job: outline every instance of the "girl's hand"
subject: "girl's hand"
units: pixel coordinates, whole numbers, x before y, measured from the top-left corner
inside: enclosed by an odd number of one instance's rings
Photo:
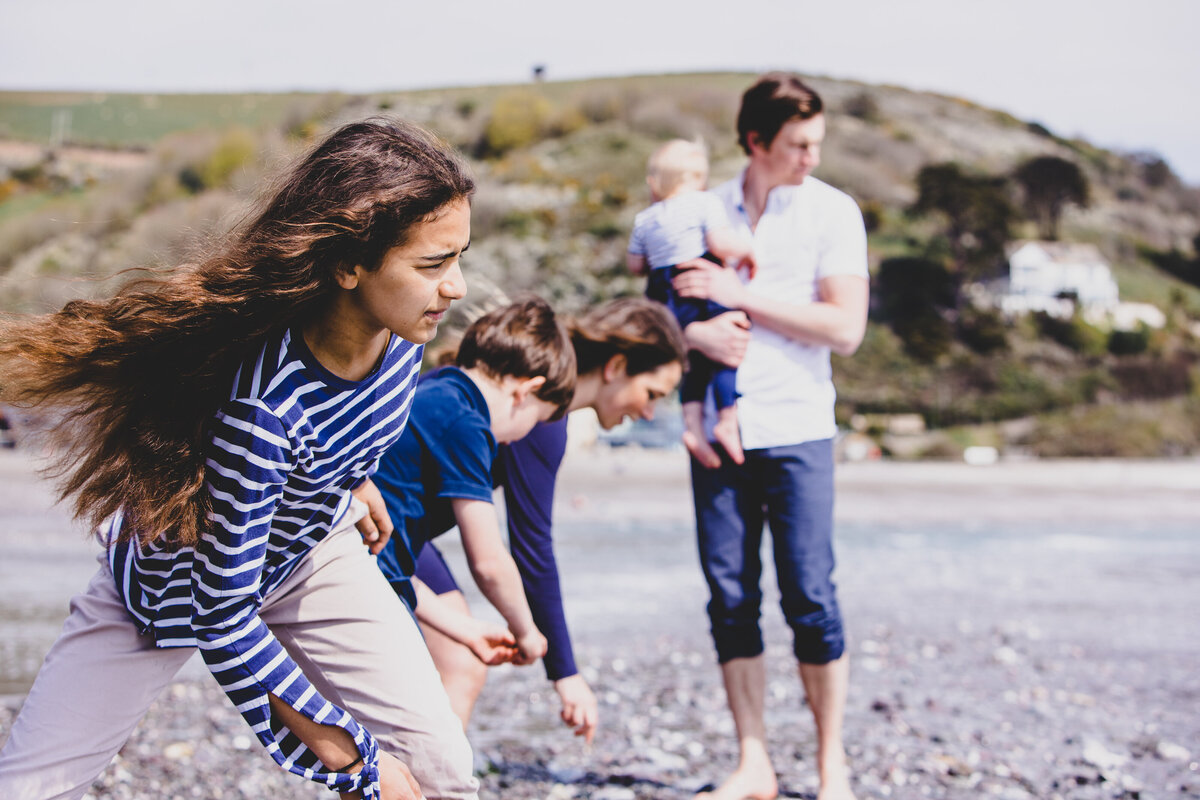
[[[598,722],[598,702],[590,687],[581,675],[577,674],[554,681],[555,688],[560,697],[562,708],[560,716],[564,723],[574,728],[576,736],[583,736],[588,744],[592,742]]]
[[[511,660],[515,665],[522,666],[531,665],[544,656],[548,648],[547,640],[535,627],[533,630],[517,639],[517,655]]]
[[[360,486],[352,491],[352,495],[367,506],[368,513],[355,524],[372,554],[378,554],[387,543],[393,531],[393,524],[387,511],[385,503],[379,490],[370,479],[366,479]]]
[[[417,781],[407,766],[397,758],[386,752],[380,751],[378,764],[379,768],[381,791],[381,800],[423,800],[423,794]]]
[[[512,662],[518,655],[516,639],[510,630],[505,627],[491,623],[479,622],[479,629],[476,635],[464,643],[481,662],[488,666],[495,666],[500,664]]]
[[[423,800],[424,797],[418,783],[407,766],[397,758],[380,750],[378,761],[381,800]],[[341,800],[361,800],[362,792],[345,792],[340,794]]]

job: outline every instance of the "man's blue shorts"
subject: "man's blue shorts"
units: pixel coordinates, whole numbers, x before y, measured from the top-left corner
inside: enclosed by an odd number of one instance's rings
[[[820,440],[796,445],[747,451],[745,464],[739,466],[724,458],[721,468],[709,469],[692,460],[692,478],[700,559],[710,589],[709,616],[719,662],[759,655],[764,648],[759,620],[761,599],[761,546],[764,521],[770,528],[784,616],[794,635],[794,651],[800,663],[823,664],[837,659],[844,653],[844,633],[833,580],[832,518],[834,493],[832,440]]]

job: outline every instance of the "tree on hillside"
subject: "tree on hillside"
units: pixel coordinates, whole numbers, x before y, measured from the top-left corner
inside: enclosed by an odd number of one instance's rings
[[[918,198],[908,209],[910,216],[938,215],[945,221],[944,233],[954,266],[963,282],[990,277],[1002,268],[1005,246],[1011,238],[1011,227],[1018,214],[1008,199],[1006,178],[965,173],[955,162],[924,166],[917,175]]]
[[[1039,156],[1025,161],[1014,171],[1014,178],[1022,188],[1027,216],[1037,223],[1041,238],[1053,241],[1057,240],[1059,223],[1063,209],[1068,204],[1074,204],[1082,208],[1087,207],[1089,200],[1089,183],[1081,170],[1074,162],[1055,156]]]
[[[956,305],[958,293],[958,281],[942,264],[928,259],[911,257],[895,257],[882,260],[873,292],[879,318],[890,325],[902,342],[909,355],[922,362],[932,363],[949,351],[953,338],[953,329],[946,316]]]

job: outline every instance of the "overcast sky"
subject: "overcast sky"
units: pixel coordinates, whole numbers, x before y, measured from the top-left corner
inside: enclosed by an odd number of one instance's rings
[[[76,89],[120,91],[379,90],[526,81],[534,64],[545,64],[550,79],[705,70],[757,71],[774,68],[955,94],[1041,123],[1062,136],[1080,135],[1100,146],[1160,152],[1187,181],[1200,186],[1200,0],[842,0],[695,0],[691,2],[542,0],[446,0],[418,3],[395,0],[342,0],[336,3],[251,0],[0,0],[0,89]]]

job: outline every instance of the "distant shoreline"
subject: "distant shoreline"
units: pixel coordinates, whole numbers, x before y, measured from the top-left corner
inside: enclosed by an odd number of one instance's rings
[[[835,515],[841,521],[951,520],[969,518],[993,520],[1097,520],[1196,519],[1200,498],[1200,458],[1172,460],[1069,459],[1004,461],[988,466],[971,466],[960,462],[879,460],[838,464],[835,471],[838,497]],[[683,451],[630,448],[580,450],[568,453],[559,477],[559,513],[580,517],[597,513],[691,519],[691,499],[687,457]]]
[[[1195,520],[1200,502],[1200,458],[1172,460],[1129,460],[1103,459],[1003,461],[987,467],[953,462],[869,461],[837,464],[837,519],[842,522],[950,521],[957,520],[1103,520],[1108,521]],[[555,513],[559,519],[574,521],[622,519],[692,521],[692,508],[687,457],[683,450],[597,447],[569,451],[559,475]],[[11,544],[17,537],[84,538],[65,505],[55,504],[53,486],[37,474],[35,456],[21,449],[0,451],[0,532]]]

